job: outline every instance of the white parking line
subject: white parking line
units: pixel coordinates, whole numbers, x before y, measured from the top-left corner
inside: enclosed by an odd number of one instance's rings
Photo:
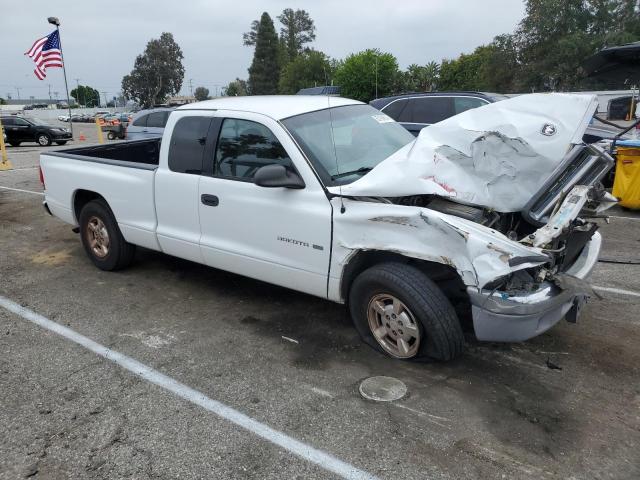
[[[631,296],[640,297],[640,292],[636,292],[627,290],[614,288],[598,286],[592,286],[594,290],[607,292]]]
[[[7,190],[20,192],[24,193],[28,193],[38,195],[44,196],[44,194],[43,192],[39,192],[21,189],[15,188],[10,187],[0,186],[0,189],[4,189]]]
[[[212,399],[200,392],[187,386],[136,360],[123,354],[110,349],[76,332],[26,308],[0,295],[0,306],[9,311],[37,325],[61,336],[116,364],[141,378],[209,411],[230,422],[288,451],[293,454],[341,477],[350,480],[378,480],[375,476],[357,468],[329,454],[297,440],[258,421],[218,401]]]

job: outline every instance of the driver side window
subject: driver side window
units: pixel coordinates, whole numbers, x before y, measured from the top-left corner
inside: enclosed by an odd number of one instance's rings
[[[239,180],[250,181],[260,167],[273,164],[279,164],[291,169],[292,163],[286,152],[274,135],[267,127],[256,122],[245,120],[228,118],[223,120],[216,148],[215,159],[215,176],[231,178]]]

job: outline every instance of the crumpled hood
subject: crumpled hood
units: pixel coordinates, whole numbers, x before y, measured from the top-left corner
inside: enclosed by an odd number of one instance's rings
[[[350,196],[371,196],[394,197],[424,194],[434,194],[463,203],[483,206],[501,212],[520,211],[538,191],[572,146],[582,142],[582,137],[598,105],[596,95],[553,94],[528,94],[467,111],[436,124],[424,128],[415,140],[380,163],[369,173],[349,185],[328,188],[332,193]]]

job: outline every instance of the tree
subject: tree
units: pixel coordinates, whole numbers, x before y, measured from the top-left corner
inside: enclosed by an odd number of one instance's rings
[[[207,100],[209,97],[209,91],[207,88],[203,87],[197,87],[195,90],[194,95],[196,99],[196,100],[201,101]]]
[[[161,34],[160,38],[150,40],[147,45],[143,54],[137,56],[133,69],[130,74],[125,76],[122,81],[122,89],[126,97],[134,99],[142,106],[147,108],[164,101],[168,95],[176,95],[181,89],[184,76],[184,68],[182,64],[183,54],[179,46],[174,40],[173,35],[165,32]]]
[[[521,66],[518,61],[518,54],[514,37],[515,36],[508,34],[496,36],[489,46],[488,54],[480,69],[480,74],[482,78],[482,84],[488,91],[507,93],[515,92],[519,89],[516,88],[517,73],[521,70]]]
[[[294,11],[292,8],[287,8],[277,17],[283,26],[280,32],[280,37],[285,47],[287,57],[287,61],[292,61],[303,52],[305,44],[312,42],[315,38],[315,28],[314,23],[307,11],[299,9]]]
[[[280,77],[279,86],[280,93],[285,94],[294,94],[302,88],[312,87],[319,85],[327,85],[332,75],[332,68],[329,58],[322,52],[314,50],[307,50],[298,56],[285,66]]]
[[[396,58],[391,53],[383,53],[376,49],[369,49],[355,54],[350,55],[338,65],[334,75],[335,84],[340,85],[342,96],[367,102],[376,97],[376,89],[378,98],[393,93],[395,81],[398,74],[398,67]]]
[[[423,66],[423,76],[422,78],[424,82],[423,86],[425,91],[431,91],[436,88],[439,78],[440,70],[440,66],[436,61],[432,61]]]
[[[70,96],[74,98],[77,103],[86,107],[92,108],[93,107],[100,106],[100,95],[98,91],[92,87],[88,86],[79,85],[79,86],[70,91]]]
[[[231,96],[243,96],[248,95],[247,81],[237,78],[228,84],[224,91],[224,95]]]
[[[401,87],[399,91],[407,92],[408,91],[418,91],[422,92],[431,91],[435,88],[438,80],[440,68],[438,62],[432,61],[424,66],[420,66],[416,64],[409,65],[406,72],[402,76],[400,82]]]
[[[461,54],[457,59],[449,60],[443,60],[440,67],[439,88],[442,90],[486,90],[483,74],[485,66],[492,52],[491,47],[487,46],[479,46],[472,54]]]
[[[266,11],[264,12],[257,27],[255,38],[255,48],[253,60],[249,70],[249,76],[248,83],[251,94],[258,95],[267,95],[277,93],[280,71],[279,67],[278,50],[279,41],[271,18]]]
[[[6,104],[6,100],[5,102],[4,98],[0,97],[0,105],[2,105]]]

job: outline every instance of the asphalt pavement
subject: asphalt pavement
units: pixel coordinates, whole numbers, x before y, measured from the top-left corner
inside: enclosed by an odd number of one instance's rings
[[[592,299],[576,325],[562,322],[539,338],[516,344],[485,344],[469,339],[464,356],[450,364],[392,361],[361,343],[343,306],[140,248],[133,266],[123,272],[105,273],[92,266],[70,226],[44,213],[37,167],[40,146],[25,144],[7,151],[15,169],[0,173],[0,478],[152,478],[313,479],[336,478],[431,479],[505,478],[512,479],[638,479],[640,470],[640,214],[614,209],[610,225],[602,221],[604,248],[592,281],[601,297]],[[409,394],[396,402],[376,403],[363,399],[357,390],[362,380],[375,375],[391,376],[405,383]],[[94,125],[76,125],[88,140],[76,144],[96,141]]]

